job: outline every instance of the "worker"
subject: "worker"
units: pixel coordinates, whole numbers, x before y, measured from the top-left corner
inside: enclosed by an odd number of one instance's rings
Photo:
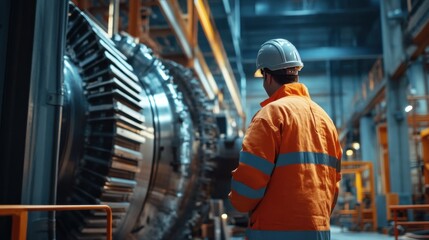
[[[234,208],[241,212],[249,212],[249,224],[246,230],[246,239],[251,240],[330,240],[330,216],[335,205],[338,194],[342,151],[335,126],[330,118],[323,109],[311,100],[307,87],[298,81],[298,72],[304,67],[296,47],[284,39],[273,39],[262,44],[257,56],[256,67],[263,77],[263,86],[269,98],[261,103],[261,108],[252,119],[244,137],[240,154],[238,167],[232,172],[231,189],[229,197]]]

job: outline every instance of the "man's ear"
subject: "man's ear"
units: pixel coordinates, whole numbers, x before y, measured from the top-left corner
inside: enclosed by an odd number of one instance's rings
[[[271,84],[272,81],[271,76],[270,74],[266,74],[268,75],[264,78],[267,79],[267,83],[270,84]]]
[[[268,82],[268,84],[272,84],[273,79],[272,78],[270,74],[267,74],[266,78]]]

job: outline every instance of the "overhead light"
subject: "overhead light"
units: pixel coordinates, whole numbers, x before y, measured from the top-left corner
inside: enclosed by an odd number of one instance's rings
[[[407,105],[404,110],[404,111],[408,113],[409,112],[413,109],[413,106],[411,105]]]
[[[353,154],[353,150],[349,149],[346,151],[346,155],[348,156],[352,156]]]
[[[353,142],[352,144],[352,148],[356,150],[359,150],[360,148],[360,144],[357,142]]]
[[[238,136],[241,137],[245,136],[244,135],[244,131],[243,130],[239,130],[238,132]]]
[[[226,219],[228,218],[228,215],[224,213],[221,215],[221,218],[225,220]]]

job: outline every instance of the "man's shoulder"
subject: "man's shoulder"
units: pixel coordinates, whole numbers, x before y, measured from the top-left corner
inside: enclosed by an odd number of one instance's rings
[[[287,108],[287,104],[286,104],[280,99],[277,100],[272,102],[263,107],[259,112],[260,114],[277,113],[280,109]]]

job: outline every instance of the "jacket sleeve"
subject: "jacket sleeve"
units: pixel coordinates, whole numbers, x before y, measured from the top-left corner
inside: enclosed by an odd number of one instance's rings
[[[234,208],[241,212],[248,212],[254,210],[254,209],[263,197],[272,172],[274,168],[276,155],[278,153],[280,137],[279,130],[269,122],[261,118],[254,118],[249,127],[244,138],[238,166],[232,173],[231,190],[229,197]]]

